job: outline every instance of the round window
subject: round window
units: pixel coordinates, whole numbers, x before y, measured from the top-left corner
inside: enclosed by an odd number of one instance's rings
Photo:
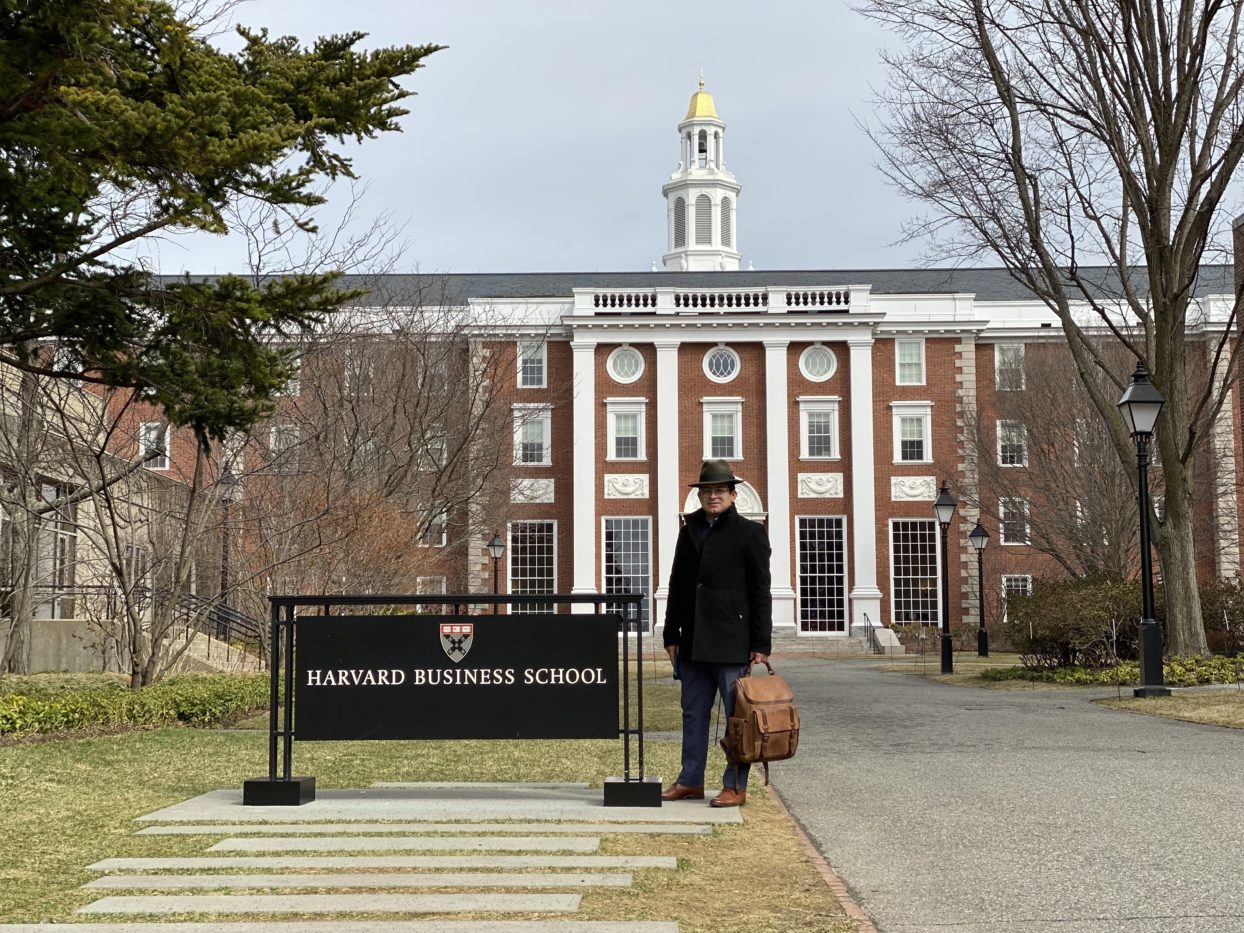
[[[729,382],[738,374],[740,366],[738,355],[731,349],[723,345],[712,348],[705,356],[703,365],[706,375],[712,380],[719,383]]]
[[[627,384],[634,382],[642,375],[644,368],[644,361],[642,356],[635,348],[628,346],[623,346],[614,350],[607,359],[607,369],[611,377],[618,383]]]
[[[822,382],[827,380],[835,374],[837,364],[836,357],[832,350],[820,344],[816,344],[804,350],[799,361],[800,370],[804,377],[813,382]]]

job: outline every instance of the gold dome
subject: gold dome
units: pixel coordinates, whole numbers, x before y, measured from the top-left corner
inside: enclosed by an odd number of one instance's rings
[[[711,95],[704,90],[705,83],[702,76],[699,81],[699,90],[692,95],[687,113],[683,120],[700,118],[720,119],[716,111],[714,101]]]

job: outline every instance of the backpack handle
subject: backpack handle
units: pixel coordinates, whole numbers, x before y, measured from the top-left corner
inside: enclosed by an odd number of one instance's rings
[[[774,670],[769,660],[766,659],[763,663],[769,675],[775,675]],[[754,667],[756,662],[749,662],[748,669],[744,676],[750,676]]]

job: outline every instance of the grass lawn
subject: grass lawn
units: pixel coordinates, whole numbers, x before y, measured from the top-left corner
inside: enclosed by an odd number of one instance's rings
[[[96,875],[85,866],[105,857],[202,854],[209,841],[202,837],[135,837],[134,817],[212,789],[240,787],[243,780],[266,773],[266,732],[167,728],[118,735],[9,744],[0,751],[0,922],[72,922],[74,909],[96,898],[78,888]],[[665,854],[679,857],[678,871],[639,870],[632,889],[584,890],[579,919],[677,920],[685,933],[792,933],[848,933],[855,929],[798,846],[792,827],[757,781],[744,810],[745,825],[720,828],[713,835],[681,837],[622,834],[602,839],[601,854]],[[376,781],[601,781],[622,771],[621,741],[334,742],[296,744],[294,753],[295,773],[316,775],[320,788],[360,787]],[[644,687],[647,731],[677,729],[677,687],[654,673]],[[671,780],[677,770],[677,742],[648,741],[645,772]],[[719,773],[723,762],[715,750],[708,771]],[[766,879],[764,884],[748,884],[747,878]]]
[[[1162,698],[1137,698],[1130,696],[1120,699],[1108,699],[1099,701],[1104,705],[1117,709],[1180,720],[1244,729],[1244,692],[1234,687],[1221,689],[1182,693]]]

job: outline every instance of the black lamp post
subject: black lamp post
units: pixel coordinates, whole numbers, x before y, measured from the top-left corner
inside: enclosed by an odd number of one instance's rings
[[[978,595],[979,617],[978,642],[978,657],[989,657],[988,635],[985,623],[985,608],[983,562],[983,554],[989,540],[989,534],[978,519],[977,523],[969,535],[969,541],[977,553],[978,571]]]
[[[1154,619],[1154,606],[1150,536],[1150,509],[1148,483],[1149,444],[1164,398],[1151,383],[1146,365],[1139,361],[1132,376],[1132,381],[1117,404],[1136,446],[1139,478],[1138,501],[1140,520],[1140,555],[1142,598],[1142,617],[1139,624],[1140,686],[1133,692],[1136,697],[1170,696],[1171,691],[1164,686],[1162,637],[1160,628]]]
[[[950,631],[949,612],[948,529],[953,517],[958,502],[949,494],[947,482],[943,480],[938,496],[933,505],[933,509],[941,530],[941,592],[942,600],[941,663],[941,673],[947,674],[953,673],[953,649]]]
[[[487,546],[488,551],[493,563],[493,596],[498,595],[499,577],[499,562],[505,551],[505,543],[496,531],[493,537]],[[499,603],[494,602],[493,614],[499,614]]]

